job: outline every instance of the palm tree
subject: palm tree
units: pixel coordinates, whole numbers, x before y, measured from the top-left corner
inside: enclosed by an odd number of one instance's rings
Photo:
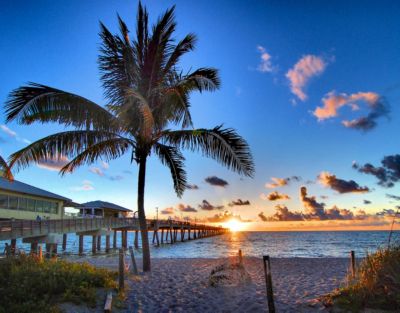
[[[14,179],[9,166],[5,160],[0,156],[0,176],[2,176],[8,179],[8,180],[12,180]]]
[[[18,170],[40,160],[59,159],[66,156],[72,160],[61,169],[61,174],[71,172],[80,165],[92,163],[99,159],[107,161],[117,158],[126,153],[131,154],[131,162],[135,161],[139,165],[138,180],[138,214],[142,238],[143,254],[143,271],[150,271],[150,253],[144,205],[146,162],[151,153],[159,157],[162,163],[170,169],[176,194],[181,197],[187,184],[182,149],[202,152],[205,156],[213,158],[230,169],[247,176],[252,176],[254,169],[252,158],[247,143],[232,129],[224,129],[220,126],[210,129],[193,129],[189,98],[190,93],[216,90],[220,84],[217,70],[210,68],[202,68],[185,73],[178,69],[178,63],[184,54],[194,49],[196,38],[195,34],[189,34],[175,44],[172,36],[175,30],[174,7],[165,11],[149,32],[147,11],[139,2],[137,18],[136,39],[130,40],[127,26],[118,15],[120,35],[114,35],[101,23],[100,35],[102,43],[98,60],[105,97],[109,103],[103,107],[80,96],[44,85],[32,83],[12,91],[6,104],[7,121],[17,120],[20,124],[30,124],[34,122],[57,122],[75,129],[54,134],[39,140],[16,152],[10,158],[10,164]]]

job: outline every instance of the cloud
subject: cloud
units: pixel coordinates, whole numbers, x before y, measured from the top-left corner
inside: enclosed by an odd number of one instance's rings
[[[337,178],[335,175],[331,174],[328,172],[322,172],[318,177],[320,183],[325,186],[330,188],[342,194],[345,193],[365,193],[370,191],[368,187],[362,187],[357,184],[354,180],[350,180],[348,181],[341,179]]]
[[[237,199],[236,201],[234,200],[229,203],[228,206],[232,207],[235,206],[243,206],[250,205],[250,201],[248,200]]]
[[[99,176],[103,177],[105,175],[103,170],[101,168],[97,167],[91,167],[90,166],[89,171]]]
[[[320,209],[319,214],[308,213],[304,213],[297,211],[293,211],[289,210],[286,206],[282,205],[278,205],[275,207],[276,211],[274,215],[267,216],[262,212],[258,215],[261,221],[267,222],[288,221],[309,221],[340,220],[356,220],[358,221],[367,220],[370,222],[375,222],[381,220],[382,217],[389,217],[394,215],[395,211],[391,209],[387,210],[387,209],[381,211],[374,214],[367,214],[365,211],[361,210],[356,211],[355,213],[348,209],[340,209],[335,205],[329,209]]]
[[[307,211],[308,214],[314,219],[320,219],[324,214],[324,209],[325,205],[326,204],[317,202],[315,197],[314,196],[308,197],[307,194],[307,188],[303,186],[300,190],[300,200]]]
[[[109,169],[109,164],[103,161],[102,161],[100,167],[93,166],[89,168],[89,171],[99,176],[107,179],[111,181],[119,181],[124,179],[125,178],[121,175],[109,175],[105,172]]]
[[[178,210],[182,212],[198,212],[197,209],[194,208],[189,205],[181,204],[178,205]]]
[[[185,187],[187,187],[187,189],[194,190],[198,190],[199,189],[198,185],[194,184],[189,184]]]
[[[49,158],[45,160],[42,160],[38,161],[37,166],[40,168],[52,171],[60,171],[65,165],[69,163],[70,160],[66,156],[62,155],[59,155],[61,156],[51,159]]]
[[[203,203],[197,206],[202,210],[210,211],[213,210],[220,210],[224,208],[224,206],[223,205],[217,206],[210,204],[207,200],[203,200],[202,202]]]
[[[216,214],[214,216],[210,217],[207,218],[207,221],[211,223],[220,223],[227,222],[232,220],[236,220],[242,222],[251,222],[251,220],[246,220],[242,219],[240,215],[234,215],[232,212],[226,211],[225,212]]]
[[[386,194],[386,197],[393,199],[397,201],[400,201],[400,196],[395,195],[391,194]]]
[[[271,61],[271,56],[266,50],[264,47],[259,45],[257,48],[258,52],[261,54],[260,59],[261,57],[260,63],[257,68],[257,70],[264,73],[267,72],[273,72],[274,70],[274,68]]]
[[[361,173],[368,174],[375,176],[378,180],[378,184],[384,187],[388,188],[393,187],[395,183],[397,183],[400,179],[400,154],[395,154],[397,155],[392,155],[386,156],[382,159],[381,164],[383,165],[376,167],[369,163],[367,163],[361,166],[354,161],[352,167]]]
[[[172,207],[168,207],[160,211],[160,214],[165,215],[170,215],[174,214],[174,208]]]
[[[80,186],[71,187],[70,190],[75,191],[88,191],[93,190],[95,189],[92,182],[88,180],[83,180]]]
[[[25,144],[30,144],[33,143],[29,140],[25,138],[20,137],[16,132],[10,129],[10,128],[3,124],[1,124],[0,127],[0,129],[10,137],[14,138],[15,139],[20,142],[27,143]]]
[[[215,186],[224,187],[228,185],[228,182],[222,179],[215,176],[210,176],[205,179],[205,181],[211,185]]]
[[[266,183],[265,187],[268,188],[272,189],[273,188],[282,187],[287,185],[292,181],[297,181],[297,182],[301,180],[301,177],[297,176],[290,176],[292,177],[283,178],[271,177],[271,181],[273,182],[267,183]]]
[[[290,88],[292,93],[297,96],[300,100],[304,101],[308,98],[304,90],[310,79],[323,73],[327,65],[326,61],[325,61],[320,57],[313,55],[305,55],[295,64],[293,68],[288,71],[286,75],[290,82]]]
[[[383,116],[388,116],[390,111],[389,106],[386,100],[378,94],[373,92],[362,92],[354,93],[349,95],[345,93],[337,94],[333,90],[322,99],[323,106],[315,109],[313,113],[318,119],[320,121],[338,116],[339,109],[345,106],[349,107],[354,111],[360,110],[360,104],[365,102],[371,112],[365,116],[350,120],[343,120],[342,123],[345,127],[366,131],[373,129],[377,124],[376,120]]]
[[[264,200],[274,201],[281,200],[286,200],[291,198],[286,194],[282,194],[276,191],[273,191],[267,195],[263,194],[260,195],[260,198]]]
[[[363,204],[368,205],[372,203],[371,201],[364,199],[363,202]]]

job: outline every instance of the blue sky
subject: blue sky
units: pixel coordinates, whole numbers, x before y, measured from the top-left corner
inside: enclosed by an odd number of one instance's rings
[[[245,219],[259,220],[258,215],[261,211],[267,216],[274,214],[276,204],[286,205],[290,210],[306,211],[299,197],[300,186],[306,185],[308,193],[329,208],[333,205],[355,211],[363,208],[369,215],[384,209],[393,209],[396,204],[386,197],[387,193],[400,195],[399,187],[385,188],[378,185],[376,177],[352,170],[352,162],[379,164],[383,156],[399,154],[400,86],[400,21],[398,17],[400,6],[397,1],[365,1],[321,3],[317,1],[200,1],[144,1],[153,20],[171,5],[176,4],[177,39],[192,31],[199,37],[197,49],[184,58],[181,66],[186,69],[212,65],[220,70],[222,86],[218,92],[191,96],[195,127],[211,127],[221,124],[235,129],[248,140],[255,160],[256,172],[254,179],[242,178],[212,161],[191,153],[185,153],[189,181],[199,186],[199,190],[188,190],[180,200],[174,195],[169,172],[155,159],[150,160],[147,180],[146,207],[149,216],[153,216],[155,207],[162,209],[182,203],[196,208],[205,199],[215,205],[220,205]],[[0,13],[2,76],[0,99],[4,104],[9,92],[29,81],[45,84],[84,96],[100,104],[104,104],[97,66],[99,20],[116,33],[117,29],[116,12],[120,14],[134,33],[137,1],[87,1],[14,1],[3,4]],[[16,178],[81,202],[99,199],[114,202],[132,209],[136,208],[137,167],[126,156],[105,166],[100,163],[84,167],[62,178],[56,172],[33,166],[18,173]],[[6,126],[14,133],[0,128],[1,154],[6,157],[27,143],[63,129],[57,125],[20,126],[12,123]],[[371,93],[384,100],[391,112],[376,119],[377,126],[367,131],[346,127],[341,123],[369,115],[376,102],[366,103],[367,95],[359,93]],[[371,189],[368,193],[340,193],[316,181],[316,177],[325,170],[346,181],[352,180]],[[337,110],[338,116],[325,118],[319,121],[313,113],[317,107],[323,107],[322,99],[338,94],[349,101]],[[294,176],[301,176],[301,181],[292,181],[287,186],[271,189],[265,187],[272,177],[284,178]],[[305,98],[293,93],[287,73],[297,65],[296,77],[307,82],[298,85]],[[288,195],[291,199],[277,202],[261,199],[261,193],[266,195],[275,190]],[[207,176],[218,176],[230,184],[224,188],[212,186],[203,181]],[[226,206],[237,198],[250,201],[250,206]],[[220,212],[200,211],[191,217],[203,218]],[[95,166],[105,174],[100,176],[92,172]],[[372,204],[364,205],[363,199],[371,200]],[[90,190],[78,190],[85,184]],[[351,104],[357,104],[359,109],[354,111]]]

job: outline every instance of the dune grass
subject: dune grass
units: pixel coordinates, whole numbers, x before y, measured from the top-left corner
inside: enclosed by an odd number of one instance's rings
[[[87,264],[83,264],[73,263],[61,260],[45,260],[41,261],[34,256],[26,256],[22,255],[21,257],[0,260],[0,313],[11,312],[26,313],[30,312],[51,313],[60,312],[56,303],[67,302],[72,302],[76,304],[85,303],[89,306],[96,306],[96,288],[103,288],[109,289],[116,288],[116,273],[103,269],[99,269]]]
[[[349,282],[347,286],[330,295],[328,300],[336,306],[352,312],[359,312],[365,308],[400,312],[400,246],[393,246],[384,249],[380,249],[376,252],[367,256],[360,264],[356,272],[355,278],[349,277]]]

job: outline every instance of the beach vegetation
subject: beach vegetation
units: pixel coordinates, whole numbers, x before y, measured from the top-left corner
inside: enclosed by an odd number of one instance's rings
[[[6,104],[7,122],[16,121],[21,124],[29,125],[35,122],[45,123],[54,122],[60,123],[69,129],[38,140],[11,155],[9,165],[18,170],[39,162],[69,160],[61,170],[61,174],[72,172],[81,165],[94,163],[99,160],[108,161],[118,158],[125,154],[129,154],[131,162],[138,165],[137,209],[142,238],[143,271],[150,271],[150,252],[144,203],[147,160],[153,154],[170,170],[176,194],[181,197],[187,185],[182,149],[200,152],[205,156],[213,158],[226,167],[246,176],[252,176],[254,172],[253,160],[247,143],[234,129],[217,126],[213,128],[194,129],[190,108],[190,95],[194,92],[216,91],[220,86],[219,72],[214,68],[206,67],[185,71],[179,67],[183,56],[195,49],[197,38],[191,32],[176,42],[174,35],[176,29],[175,8],[170,8],[161,15],[153,26],[149,28],[149,14],[139,1],[136,25],[136,35],[132,37],[125,22],[118,16],[120,34],[112,34],[104,24],[100,22],[100,32],[101,44],[98,60],[101,82],[104,89],[105,105],[99,105],[81,96],[45,85],[33,83],[21,87],[11,92]]]
[[[347,286],[341,288],[332,294],[328,296],[328,302],[335,307],[344,311],[361,312],[366,308],[387,311],[400,312],[400,246],[389,246],[391,247],[378,249],[375,253],[369,254],[360,263],[358,267],[354,278],[349,276]]]
[[[0,260],[0,313],[13,312],[23,313],[34,312],[47,313],[60,312],[57,305],[58,303],[67,302],[71,302],[75,304],[85,304],[91,307],[96,306],[96,300],[97,296],[96,292],[98,288],[112,289],[116,289],[116,279],[117,273],[105,269],[101,269],[85,263],[74,263],[61,260],[39,260],[36,256],[22,255],[17,258],[6,258]]]

